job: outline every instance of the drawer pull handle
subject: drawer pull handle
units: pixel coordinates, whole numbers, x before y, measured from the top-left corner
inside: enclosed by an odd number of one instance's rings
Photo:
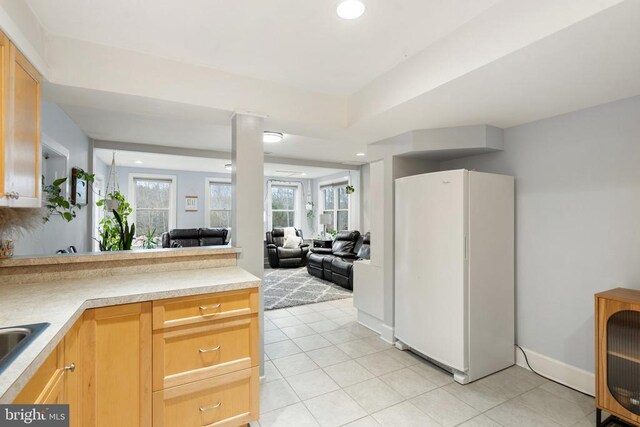
[[[74,372],[76,367],[75,363],[71,363],[70,365],[64,367],[64,370],[72,372]]]
[[[200,412],[207,412],[207,411],[219,408],[221,405],[221,401],[220,401],[215,404],[207,407],[201,407],[199,408]]]
[[[199,351],[201,353],[207,353],[215,351],[219,351],[221,348],[221,346],[219,344],[218,346],[206,349],[204,349],[200,348]]]
[[[221,305],[220,303],[218,304],[206,306],[203,305],[199,306],[199,307],[201,311],[217,309],[221,307]]]

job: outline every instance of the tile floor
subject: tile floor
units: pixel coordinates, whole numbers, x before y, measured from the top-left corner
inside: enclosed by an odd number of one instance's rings
[[[398,427],[461,426],[467,427],[514,426],[522,427],[563,426],[591,427],[595,425],[594,399],[544,379],[520,367],[513,367],[465,386],[453,382],[450,375],[408,352],[400,351],[383,341],[372,331],[356,322],[352,299],[334,301],[265,312],[265,379],[261,386],[261,419],[251,426],[270,427],[342,426],[359,427],[386,426]]]

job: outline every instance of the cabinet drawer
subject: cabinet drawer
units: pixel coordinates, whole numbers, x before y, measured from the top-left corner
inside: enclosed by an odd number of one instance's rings
[[[258,367],[251,368],[159,391],[153,393],[153,423],[154,427],[168,426],[197,427],[207,426],[212,427],[236,427],[258,419],[259,413],[259,399],[258,392],[259,374]]]
[[[256,314],[195,325],[186,326],[164,330],[154,331],[153,342],[153,389],[158,390],[183,384],[189,382],[248,368],[258,365],[258,319]]]
[[[158,329],[204,322],[212,320],[244,315],[258,312],[258,288],[248,290],[234,291],[212,294],[153,301],[153,329]]]

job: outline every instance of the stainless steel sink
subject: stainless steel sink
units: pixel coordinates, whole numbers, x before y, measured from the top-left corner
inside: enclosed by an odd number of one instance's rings
[[[0,372],[2,372],[21,351],[41,332],[50,324],[48,323],[37,323],[39,324],[24,325],[4,328],[0,328]]]

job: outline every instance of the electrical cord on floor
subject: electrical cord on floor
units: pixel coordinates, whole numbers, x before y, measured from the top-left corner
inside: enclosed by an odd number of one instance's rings
[[[522,347],[517,344],[514,345],[522,352],[522,353],[525,359],[526,364],[531,371],[535,374],[545,379],[573,390],[589,397],[594,397],[590,395],[574,388],[561,383],[557,381],[547,377],[534,370],[530,364],[526,353]]]

